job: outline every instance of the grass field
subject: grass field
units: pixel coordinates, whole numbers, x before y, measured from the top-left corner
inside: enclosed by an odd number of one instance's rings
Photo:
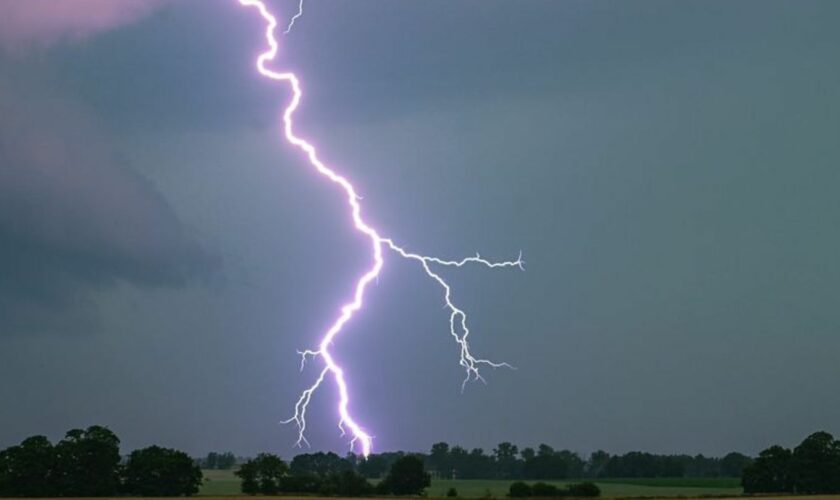
[[[205,481],[200,491],[199,495],[208,495],[212,496],[219,495],[232,495],[240,493],[240,479],[234,475],[232,470],[203,470]]]
[[[358,500],[358,498],[298,496],[268,496],[248,497],[228,495],[219,495],[215,496],[208,496],[202,497],[202,500],[224,500],[234,498],[240,499],[247,498],[255,498],[261,500]],[[796,500],[800,499],[815,500],[840,500],[840,495],[815,495],[811,496],[771,496],[749,497],[717,497],[713,500],[744,500],[744,498],[759,498],[762,500]],[[124,500],[131,497],[100,497],[96,500]],[[172,500],[173,497],[142,497],[148,500]],[[61,500],[90,500],[85,499],[70,497],[65,497]],[[37,499],[29,498],[27,499],[8,499],[11,500],[39,500]],[[418,497],[404,497],[407,498],[420,498]]]
[[[649,479],[638,479],[595,481],[605,497],[677,496],[699,496],[712,495],[717,496],[740,495],[742,491],[737,481],[720,482],[720,480],[690,479],[675,478],[674,480]],[[462,497],[505,497],[512,481],[508,480],[433,480],[432,485],[428,491],[429,496],[434,497],[444,496],[450,487],[454,487]],[[562,487],[570,482],[577,481],[545,481]]]
[[[619,479],[599,480],[595,483],[601,488],[603,497],[614,497],[719,496],[736,496],[741,494],[740,482],[739,478],[658,478],[644,479],[635,478],[631,479]],[[470,498],[489,497],[504,498],[512,481],[508,480],[433,480],[428,492],[428,497],[443,497],[451,486],[457,489],[459,496]],[[200,495],[235,495],[239,493],[239,481],[231,471],[204,470],[206,480],[201,490]],[[545,481],[561,486],[571,481]],[[833,500],[840,500],[839,496]]]

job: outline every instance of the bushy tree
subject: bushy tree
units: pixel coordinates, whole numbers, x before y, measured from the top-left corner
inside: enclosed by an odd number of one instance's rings
[[[209,452],[205,458],[201,462],[202,468],[207,469],[217,469],[219,454],[215,452]]]
[[[201,470],[186,453],[180,451],[152,446],[131,453],[123,470],[123,491],[129,495],[142,496],[189,496],[198,492],[203,478]]]
[[[392,466],[390,471],[377,488],[378,492],[397,495],[421,495],[424,491],[431,483],[431,478],[429,473],[425,471],[423,461],[419,457],[412,455],[407,455],[397,460]]]
[[[67,432],[65,438],[55,446],[56,462],[56,480],[62,496],[81,497],[110,496],[116,495],[120,488],[119,466],[121,461],[118,437],[106,427],[92,426],[84,430],[76,429]]]
[[[600,477],[682,477],[686,475],[686,466],[699,458],[701,461],[705,461],[705,457],[656,455],[644,452],[630,452],[623,455],[611,457]],[[703,463],[698,466],[704,467]]]
[[[57,496],[59,492],[55,476],[55,449],[45,436],[34,436],[24,440],[20,445],[14,446],[0,452],[0,496],[33,497],[48,497]]]
[[[791,474],[792,454],[790,450],[779,446],[773,446],[762,451],[754,462],[743,471],[742,484],[745,493],[784,493],[793,491],[793,479]]]
[[[236,456],[231,452],[218,453],[216,452],[209,452],[205,458],[201,460],[201,467],[205,469],[227,470],[233,468],[236,463]]]
[[[584,462],[576,453],[566,450],[556,451],[551,447],[545,444],[540,444],[536,453],[529,449],[527,453],[523,455],[524,461],[522,474],[525,478],[534,479],[558,479],[570,477],[582,477],[584,470]]]
[[[353,497],[367,495],[373,493],[374,489],[367,479],[354,471],[350,470],[346,470],[338,473],[331,474],[322,480],[322,484],[317,492],[323,495],[336,495],[344,497]]]
[[[601,492],[600,489],[596,484],[589,482],[576,483],[568,485],[566,488],[560,488],[552,484],[543,482],[539,482],[529,485],[524,482],[518,481],[510,485],[508,496],[511,497],[582,497],[599,497]]]
[[[266,453],[262,453],[255,458],[245,462],[235,473],[241,480],[241,491],[246,494],[255,495],[259,493],[267,495],[275,495],[283,491],[283,482],[287,475],[289,469],[285,462],[276,455]]]
[[[517,498],[526,497],[531,497],[532,493],[531,487],[526,483],[521,481],[518,481],[511,484],[509,488],[508,496]]]
[[[720,475],[726,477],[741,477],[745,468],[749,466],[752,462],[752,458],[737,452],[732,452],[724,456],[720,461]]]
[[[570,484],[566,488],[567,496],[578,497],[596,497],[600,496],[601,492],[600,488],[595,484],[591,482],[583,482]]]
[[[532,496],[537,497],[555,497],[560,496],[560,489],[555,485],[542,482],[536,482],[531,487],[531,492]]]
[[[290,473],[295,476],[315,475],[323,478],[333,474],[338,474],[347,471],[353,470],[353,466],[347,459],[343,458],[332,452],[327,453],[319,452],[311,454],[300,454],[294,457],[289,466]]]
[[[585,476],[594,478],[601,477],[605,473],[607,465],[611,459],[610,454],[602,450],[598,450],[591,454],[585,468]]]
[[[448,479],[452,477],[452,467],[449,454],[450,448],[447,442],[434,443],[428,456],[428,463],[430,468],[435,471],[438,477]]]
[[[518,447],[509,442],[502,442],[497,445],[493,452],[496,468],[496,477],[506,479],[519,476],[521,463],[517,460],[518,451]]]
[[[394,462],[405,454],[401,452],[389,452],[391,453],[372,454],[357,463],[357,471],[366,478],[380,478],[385,476]]]
[[[793,451],[791,465],[795,492],[801,494],[823,494],[840,493],[840,442],[834,439],[832,435],[826,432],[818,432],[809,436],[798,446]]]

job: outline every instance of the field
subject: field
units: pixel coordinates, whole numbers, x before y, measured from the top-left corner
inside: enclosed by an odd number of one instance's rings
[[[730,480],[725,478],[722,482],[719,478],[703,479],[619,479],[613,480],[595,481],[605,497],[675,496],[702,496],[706,495],[723,496],[741,495],[741,490],[738,479]],[[432,485],[428,491],[430,497],[444,497],[449,487],[455,487],[460,497],[493,497],[504,498],[512,481],[508,480],[433,480]],[[576,481],[544,481],[561,486]]]
[[[742,494],[738,478],[665,478],[635,479],[617,479],[599,480],[595,483],[601,488],[603,497],[614,497],[721,496],[736,496]],[[443,497],[451,486],[457,489],[459,496],[471,498],[488,497],[504,498],[512,481],[506,480],[433,480],[428,492],[428,497]],[[204,470],[206,481],[200,493],[202,495],[234,495],[239,493],[239,480],[229,471]],[[547,481],[561,486],[570,481]],[[839,496],[833,500],[840,500]]]

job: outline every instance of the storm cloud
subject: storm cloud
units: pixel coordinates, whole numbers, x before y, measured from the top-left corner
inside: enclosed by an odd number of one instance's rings
[[[144,286],[178,286],[209,269],[212,260],[191,238],[167,202],[150,181],[129,168],[91,116],[82,108],[61,99],[18,89],[0,84],[0,259],[0,333],[92,329],[97,324],[85,292],[123,282]]]
[[[324,160],[352,180],[364,198],[364,216],[381,231],[412,250],[454,258],[476,253],[504,260],[523,250],[527,271],[446,270],[456,300],[470,316],[475,354],[509,362],[520,369],[486,373],[489,382],[460,389],[462,374],[440,292],[417,267],[388,254],[381,278],[334,347],[353,386],[353,411],[376,435],[375,450],[422,450],[438,440],[487,449],[502,441],[587,451],[726,454],[734,449],[753,454],[773,443],[793,446],[816,428],[840,433],[837,287],[840,282],[840,170],[840,71],[838,64],[840,1],[672,0],[551,0],[356,0],[309,3],[305,16],[283,43],[277,67],[294,69],[307,90],[296,120],[301,134],[317,143]],[[0,409],[0,448],[37,433],[59,438],[67,428],[106,424],[119,433],[126,450],[157,443],[198,454],[229,449],[244,456],[271,450],[290,457],[297,432],[283,425],[316,363],[301,376],[297,349],[312,348],[370,261],[368,242],[351,228],[344,197],[310,170],[304,158],[278,138],[279,115],[289,91],[260,77],[253,61],[266,42],[260,17],[231,0],[179,0],[154,13],[152,2],[110,24],[36,32],[12,26],[0,48],[0,330],[0,401],[16,402]],[[347,450],[335,424],[332,386],[314,398],[307,437],[315,449]],[[283,21],[297,9],[297,0],[269,1]],[[18,7],[45,6],[48,0],[19,0]]]

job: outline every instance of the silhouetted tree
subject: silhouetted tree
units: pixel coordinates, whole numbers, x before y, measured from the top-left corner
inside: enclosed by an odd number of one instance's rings
[[[523,477],[530,479],[560,479],[574,476],[579,478],[583,473],[583,462],[578,455],[567,450],[557,452],[551,447],[545,444],[540,444],[536,454],[525,460],[523,467]]]
[[[189,496],[198,492],[203,478],[201,470],[187,454],[181,451],[153,446],[131,452],[122,473],[123,481],[123,491],[129,495],[142,496]]]
[[[217,465],[219,456],[219,454],[215,452],[209,452],[202,462],[201,464],[202,468],[207,469],[217,469]]]
[[[266,453],[262,453],[255,458],[245,462],[235,473],[241,480],[241,491],[247,494],[254,495],[260,493],[267,495],[275,495],[283,491],[283,481],[287,474],[289,469],[285,462],[276,455]]]
[[[742,480],[742,484],[745,493],[785,493],[793,491],[793,479],[791,474],[792,464],[792,455],[791,451],[780,446],[773,446],[761,452],[756,460],[749,466],[744,469]]]
[[[517,498],[526,497],[531,497],[532,493],[531,487],[526,483],[521,481],[518,481],[511,484],[509,488],[508,496]]]
[[[583,482],[570,484],[566,488],[566,492],[568,496],[577,497],[596,497],[600,496],[601,492],[600,488],[595,484],[591,482]]]
[[[532,496],[539,497],[555,497],[560,496],[560,491],[558,487],[554,485],[542,482],[536,482],[531,487],[531,492]]]
[[[562,463],[566,473],[565,478],[579,478],[583,477],[585,464],[584,462],[577,453],[566,450],[562,450],[555,453],[555,460],[560,463]]]
[[[493,451],[496,468],[496,477],[504,479],[518,477],[520,474],[521,465],[517,458],[518,452],[518,447],[508,442],[501,442]]]
[[[353,497],[367,495],[371,494],[374,490],[373,486],[368,482],[366,478],[351,470],[346,470],[341,472],[331,474],[322,480],[322,484],[317,493],[323,495],[336,495],[344,497]]]
[[[601,477],[605,472],[610,459],[610,454],[602,450],[599,450],[592,453],[590,456],[585,469],[585,476],[594,478]]]
[[[332,452],[327,453],[319,452],[312,454],[302,454],[295,456],[289,465],[290,473],[295,476],[316,475],[314,476],[325,477],[331,474],[336,474],[354,469],[348,460],[343,458]]]
[[[437,475],[437,477],[448,479],[452,477],[452,467],[449,452],[449,445],[445,442],[434,443],[431,449],[428,459],[429,468],[433,470]]]
[[[55,449],[45,436],[34,436],[24,440],[20,445],[14,446],[0,452],[0,496],[33,497],[48,497],[57,496],[59,492],[54,474],[55,466]]]
[[[732,452],[724,456],[720,461],[720,475],[726,477],[741,477],[745,468],[752,463],[752,458],[737,452]]]
[[[641,452],[630,452],[623,455],[611,457],[600,477],[682,477],[686,475],[686,463],[693,464],[694,458],[686,456],[677,456],[657,455]]]
[[[381,454],[370,454],[367,458],[360,461],[357,466],[357,471],[366,478],[381,478],[389,471],[391,466],[399,457],[403,456],[403,453],[383,453]]]
[[[795,492],[802,494],[825,494],[840,493],[840,442],[834,439],[832,435],[826,432],[817,432],[804,439],[802,443],[793,450],[791,466]]]
[[[543,482],[537,482],[532,485],[519,481],[510,485],[508,496],[511,497],[582,497],[599,497],[601,492],[600,489],[596,484],[589,482],[576,483],[568,485],[566,488],[560,488],[554,485]]]
[[[524,463],[525,461],[532,460],[536,455],[536,453],[534,449],[529,447],[525,447],[527,448],[522,449],[520,453],[520,456]]]
[[[423,462],[419,457],[412,455],[407,455],[397,460],[392,466],[388,474],[383,480],[378,487],[378,492],[398,495],[421,495],[431,482],[430,474],[425,471]]]
[[[91,426],[85,430],[75,429],[67,432],[65,438],[55,446],[56,462],[56,477],[58,488],[62,496],[81,497],[112,496],[118,493],[120,485],[119,466],[121,459],[119,452],[119,438],[104,426]]]
[[[201,467],[205,469],[227,470],[233,468],[236,463],[236,456],[231,452],[218,453],[216,452],[210,452],[201,462]]]

